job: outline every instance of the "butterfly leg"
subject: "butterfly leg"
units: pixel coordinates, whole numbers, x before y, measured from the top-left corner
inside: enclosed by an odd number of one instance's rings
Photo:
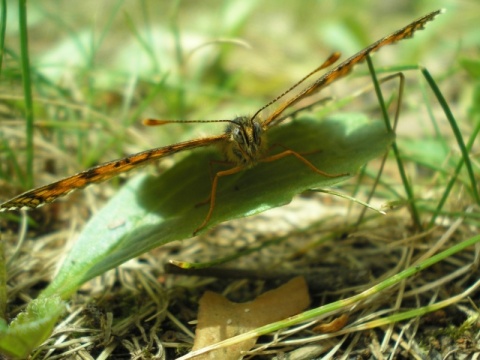
[[[222,171],[217,172],[213,178],[212,183],[211,193],[209,199],[210,204],[209,209],[207,215],[201,225],[194,231],[193,235],[195,235],[207,225],[211,218],[215,206],[216,198],[216,192],[219,178],[235,174],[245,169],[245,167],[241,166],[237,166],[230,169]],[[278,160],[288,156],[294,156],[306,165],[315,172],[323,176],[331,178],[340,177],[349,175],[349,173],[330,174],[319,169],[313,164],[303,156],[299,153],[289,149],[277,154],[269,156],[261,160],[261,162],[270,162]]]
[[[277,154],[269,156],[261,160],[261,162],[270,162],[278,160],[288,156],[293,156],[295,157],[306,165],[312,170],[320,175],[331,178],[346,176],[351,175],[348,173],[330,174],[319,169],[307,159],[299,153],[289,149]]]
[[[235,164],[229,161],[213,160],[212,159],[209,163],[210,180],[213,185],[213,183],[214,179],[218,171],[216,173],[213,165],[216,164],[228,166],[234,166]],[[200,201],[199,203],[195,204],[195,207],[199,207],[209,203],[211,201],[211,197],[210,196],[204,200]]]
[[[213,178],[212,182],[212,186],[209,200],[210,204],[208,212],[206,217],[202,223],[192,234],[195,235],[208,224],[213,213],[214,208],[216,199],[216,192],[219,178],[222,177],[232,175],[238,173],[246,168],[242,166],[237,166],[230,169],[222,171],[217,172]]]

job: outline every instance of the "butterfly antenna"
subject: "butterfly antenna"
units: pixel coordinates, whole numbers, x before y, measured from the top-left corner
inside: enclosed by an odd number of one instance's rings
[[[143,120],[143,124],[147,126],[158,126],[175,123],[224,123],[226,122],[231,123],[235,123],[231,120],[179,120],[164,120],[149,118]]]
[[[318,67],[312,71],[288,89],[278,96],[262,107],[251,117],[251,121],[256,118],[259,113],[271,105],[290,92],[301,84],[313,75],[319,71],[331,65],[337,61],[341,55],[339,52],[335,52],[330,55],[328,59]]]

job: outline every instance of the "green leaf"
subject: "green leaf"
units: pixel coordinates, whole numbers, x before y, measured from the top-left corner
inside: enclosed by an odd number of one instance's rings
[[[34,349],[49,337],[58,318],[65,309],[65,305],[58,295],[34,300],[29,303],[27,309],[21,313],[8,325],[2,320],[0,323],[0,353],[13,357],[20,358],[24,358]]]
[[[57,277],[45,291],[43,295],[56,294],[66,298],[84,282],[149,250],[171,241],[189,238],[206,217],[209,205],[197,205],[209,198],[211,187],[210,161],[214,159],[221,160],[221,154],[214,148],[195,151],[160,176],[141,176],[133,179],[98,213],[90,220],[65,261]],[[371,122],[363,116],[355,114],[346,114],[326,120],[304,118],[270,129],[269,144],[272,148],[271,153],[281,152],[285,147],[301,153],[319,169],[330,174],[350,173],[352,177],[360,167],[368,161],[384,153],[395,137],[387,133],[380,121]],[[259,164],[252,168],[237,174],[221,178],[217,190],[217,199],[213,214],[207,226],[211,227],[221,222],[255,214],[289,203],[295,195],[308,189],[326,187],[344,180],[350,176],[327,178],[318,174],[292,155],[277,161]],[[226,168],[214,163],[212,167],[217,170]]]

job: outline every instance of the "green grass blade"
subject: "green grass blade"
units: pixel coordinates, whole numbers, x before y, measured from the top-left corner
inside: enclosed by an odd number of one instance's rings
[[[446,100],[436,84],[436,83],[429,72],[426,68],[422,68],[422,73],[430,86],[441,106],[448,120],[453,132],[460,150],[462,154],[462,160],[465,164],[471,183],[471,189],[476,203],[480,205],[480,196],[478,192],[477,186],[478,186],[473,170],[469,155],[469,151],[465,145],[462,135],[448,104]]]
[[[32,85],[30,73],[30,66],[28,42],[27,15],[26,0],[19,0],[19,17],[20,37],[21,59],[22,75],[25,106],[26,132],[26,147],[27,151],[26,162],[26,169],[27,173],[26,182],[27,188],[33,187],[34,180],[33,177],[33,170],[34,150],[33,141],[34,119],[33,106],[32,89]]]
[[[0,319],[6,320],[5,318],[7,307],[8,298],[7,291],[7,267],[5,255],[5,242],[0,238]]]
[[[150,60],[152,67],[152,72],[156,73],[160,73],[160,65],[157,60],[155,53],[155,49],[149,31],[145,37],[143,37],[141,31],[138,27],[134,21],[129,15],[130,14],[125,14],[125,19],[127,26],[130,30],[134,37],[136,39],[140,46],[145,52]],[[148,16],[148,12],[145,10],[145,16]],[[142,1],[142,5],[146,6],[145,5]],[[149,28],[146,29],[150,30]]]
[[[398,147],[394,141],[392,147],[397,164],[398,168],[406,194],[407,194],[408,204],[411,211],[412,219],[417,229],[422,229],[419,213],[415,203],[415,198],[412,186],[411,186],[405,171]],[[381,106],[382,112],[386,127],[390,131],[392,131],[392,127],[389,118],[388,114],[380,87],[371,58],[367,55],[367,62],[370,72],[374,86],[377,97]]]
[[[441,214],[444,205],[457,180],[457,179],[464,164],[464,157],[462,156],[457,165],[450,180],[446,186],[441,198],[438,203],[436,208],[429,223],[429,227],[433,226],[437,217]],[[480,118],[476,124],[475,128],[470,137],[466,146],[467,152],[470,152],[480,131]],[[473,186],[474,190],[476,187],[475,182]]]
[[[7,11],[7,7],[6,0],[1,0],[0,19],[0,77],[2,71],[5,42],[6,25]]]

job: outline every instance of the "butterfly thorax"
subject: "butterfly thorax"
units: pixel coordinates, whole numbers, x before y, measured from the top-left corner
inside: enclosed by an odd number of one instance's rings
[[[255,118],[253,119],[247,116],[242,116],[236,118],[229,123],[225,131],[228,136],[228,140],[225,145],[224,150],[225,155],[228,161],[234,162],[236,164],[248,167],[255,165],[265,152],[266,147],[265,132],[260,121]]]

